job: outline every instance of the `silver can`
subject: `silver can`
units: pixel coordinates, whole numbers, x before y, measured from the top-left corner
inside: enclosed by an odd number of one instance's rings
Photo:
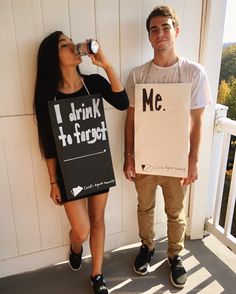
[[[97,41],[93,39],[87,39],[86,41],[76,44],[75,47],[76,54],[83,56],[91,54],[95,54],[97,53],[99,49],[99,45]]]

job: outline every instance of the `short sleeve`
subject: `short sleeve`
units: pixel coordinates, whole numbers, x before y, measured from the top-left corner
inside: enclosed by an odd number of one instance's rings
[[[132,70],[129,75],[127,79],[125,87],[129,100],[129,106],[134,108],[135,106],[135,83],[134,74],[134,70]]]
[[[195,73],[193,73],[192,83],[191,98],[191,109],[195,109],[204,107],[207,105],[212,104],[212,99],[210,91],[208,79],[205,71],[203,67],[199,65],[198,71],[195,71]]]

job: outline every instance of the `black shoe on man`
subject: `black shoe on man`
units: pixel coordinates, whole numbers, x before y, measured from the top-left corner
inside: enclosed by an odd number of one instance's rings
[[[94,293],[95,294],[109,294],[109,292],[108,288],[107,288],[102,274],[98,275],[97,275],[94,277],[91,276],[91,283],[93,287]]]
[[[174,286],[178,288],[182,288],[185,286],[187,279],[187,274],[182,262],[182,257],[180,256],[175,256],[172,258],[169,257],[168,260],[170,266],[171,272],[170,276],[171,282]]]
[[[74,271],[79,271],[82,265],[82,258],[83,248],[81,245],[81,249],[80,253],[76,253],[72,250],[72,246],[70,246],[70,247],[69,264],[71,269]]]
[[[135,273],[139,274],[140,275],[145,275],[148,273],[149,265],[150,267],[150,262],[154,254],[155,249],[151,250],[148,249],[147,245],[143,244],[144,245],[141,245],[139,253],[135,260],[134,269]]]

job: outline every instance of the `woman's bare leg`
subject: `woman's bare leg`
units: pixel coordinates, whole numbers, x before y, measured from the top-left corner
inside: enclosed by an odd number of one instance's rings
[[[70,238],[72,249],[75,253],[80,253],[83,242],[87,240],[89,235],[90,228],[90,224],[87,207],[86,200],[86,198],[85,198],[77,200],[68,202],[64,204],[65,210],[69,221],[71,226],[70,237]]]
[[[107,202],[108,193],[104,193],[99,195],[88,197],[88,207],[90,223],[90,246],[92,257],[92,270],[91,274],[94,278],[94,276],[102,273],[102,268],[104,251],[105,235],[105,225],[104,218],[106,202]]]

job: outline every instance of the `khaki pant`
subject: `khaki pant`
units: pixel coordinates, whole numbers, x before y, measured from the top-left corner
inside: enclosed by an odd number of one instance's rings
[[[179,254],[184,247],[185,226],[186,226],[184,210],[184,192],[179,178],[163,176],[147,175],[137,174],[135,180],[135,184],[138,195],[138,206],[137,210],[139,230],[139,235],[143,244],[146,244],[150,250],[154,248],[155,245],[153,240],[155,236],[154,229],[154,211],[156,199],[156,189],[159,184],[161,187],[163,192],[165,207],[165,212],[167,216],[168,252],[167,253],[168,257],[172,257]]]

